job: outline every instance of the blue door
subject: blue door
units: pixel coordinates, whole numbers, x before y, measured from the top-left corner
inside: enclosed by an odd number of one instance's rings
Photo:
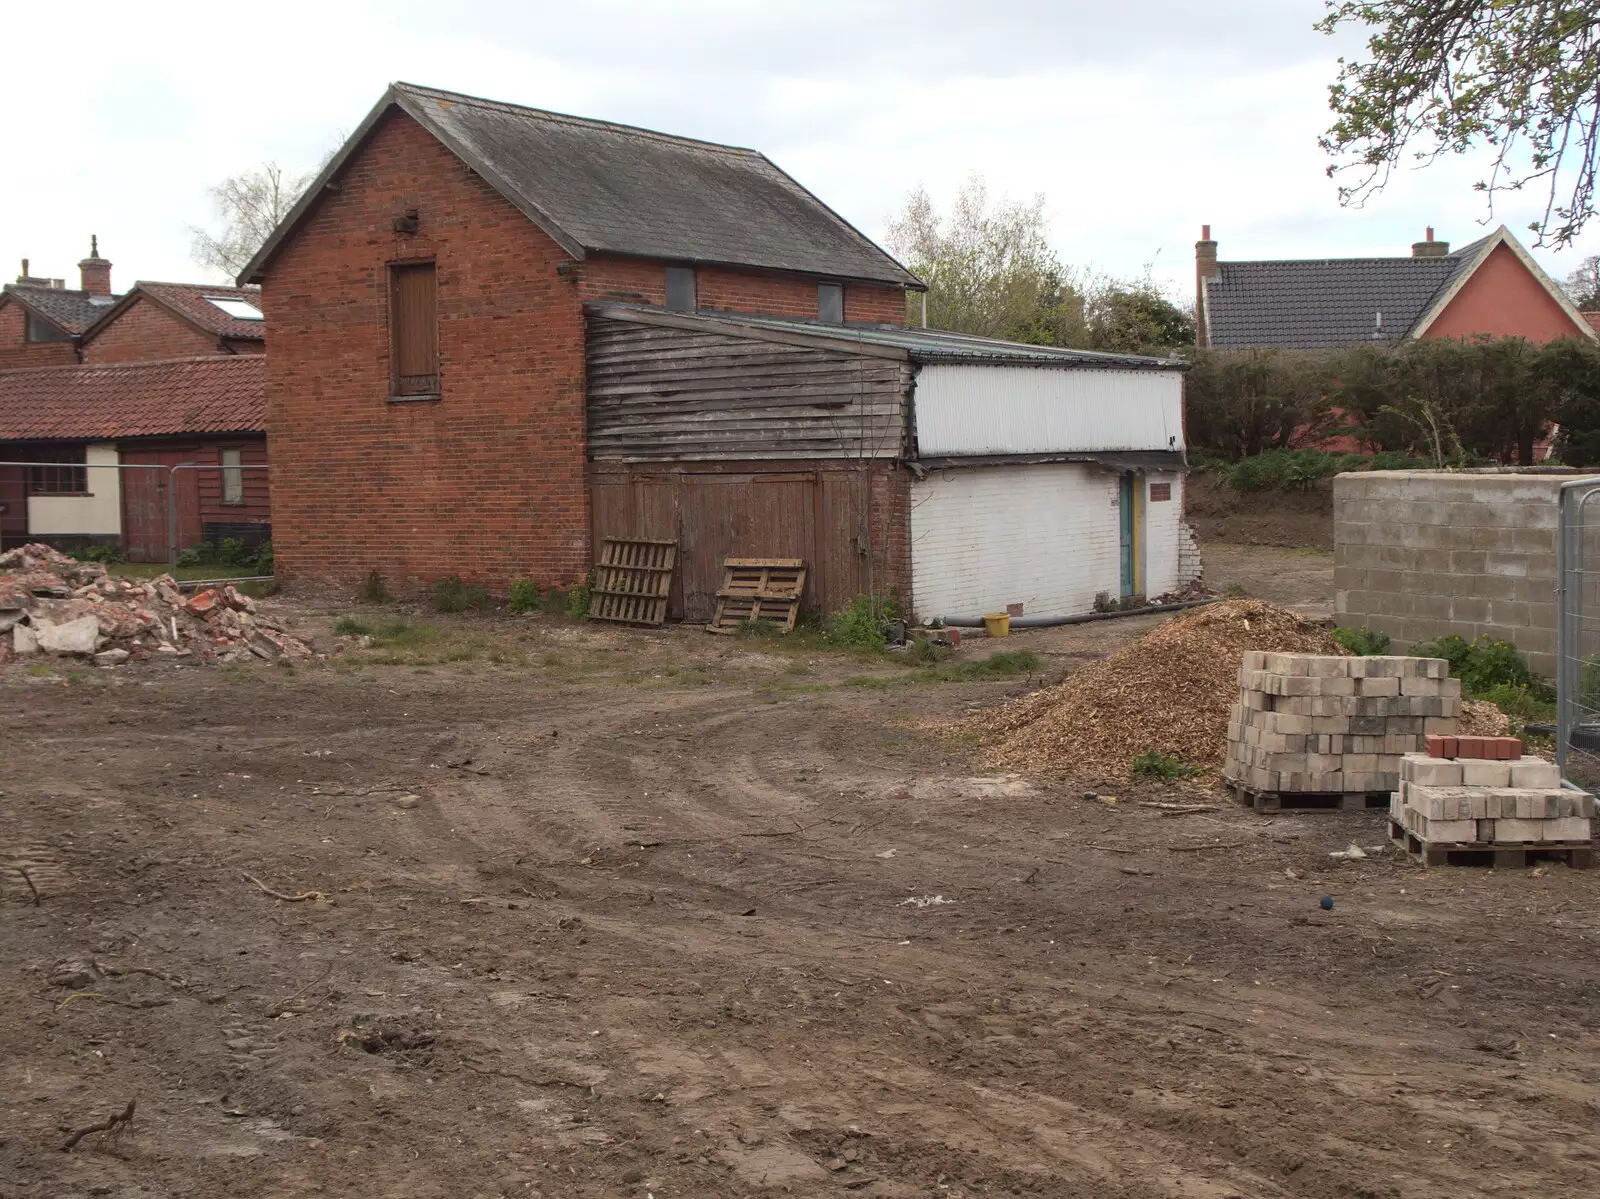
[[[1120,522],[1120,578],[1121,594],[1127,596],[1135,593],[1134,487],[1134,474],[1126,473],[1120,477],[1118,503]]]

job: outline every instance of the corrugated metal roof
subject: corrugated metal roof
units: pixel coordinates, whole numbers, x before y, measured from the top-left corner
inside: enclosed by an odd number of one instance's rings
[[[0,440],[85,440],[202,433],[264,432],[264,355],[249,354],[133,363],[62,366],[0,372]]]
[[[597,315],[667,324],[695,323],[737,335],[742,330],[752,334],[764,331],[834,343],[834,348],[847,349],[852,345],[899,352],[915,362],[1053,366],[1099,369],[1187,371],[1189,365],[1181,360],[1015,343],[932,329],[877,325],[838,325],[780,317],[704,311],[690,313],[674,312],[646,305],[591,303],[586,308]]]
[[[759,152],[396,82],[240,277],[257,281],[284,236],[303,219],[326,181],[332,179],[386,111],[398,105],[577,259],[592,251],[688,262],[744,265],[921,288],[922,284],[895,260]]]

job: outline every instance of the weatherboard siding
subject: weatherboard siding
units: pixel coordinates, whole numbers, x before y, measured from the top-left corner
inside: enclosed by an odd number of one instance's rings
[[[917,450],[921,456],[981,456],[1094,451],[1167,450],[1183,448],[1182,374],[1174,370],[1112,370],[1018,366],[977,366],[932,364],[923,367],[917,377],[914,405]]]
[[[905,396],[910,380],[909,364],[893,358],[856,355],[715,333],[589,318],[587,388],[589,454],[594,459],[681,461],[772,459],[897,459],[905,447]]]

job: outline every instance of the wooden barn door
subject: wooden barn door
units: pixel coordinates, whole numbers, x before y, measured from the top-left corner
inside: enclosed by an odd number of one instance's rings
[[[137,468],[119,472],[121,479],[123,543],[125,556],[132,562],[163,562],[168,557],[169,489],[172,485],[171,467],[194,459],[193,453],[170,449],[128,449],[121,452],[121,462]],[[176,474],[178,548],[183,549],[199,544],[202,539],[197,471],[181,471]],[[144,469],[149,466],[161,466],[160,470]]]
[[[816,540],[814,497],[817,481],[814,471],[765,474],[684,474],[680,496],[680,559],[684,601],[683,619],[693,622],[709,621],[714,613],[716,592],[722,582],[722,562],[727,556],[814,559]],[[808,585],[806,606],[816,606]]]

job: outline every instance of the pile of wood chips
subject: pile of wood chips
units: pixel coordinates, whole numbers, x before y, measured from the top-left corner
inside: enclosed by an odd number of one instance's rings
[[[1461,716],[1459,720],[1459,734],[1467,736],[1492,737],[1507,736],[1511,734],[1511,722],[1508,716],[1494,704],[1484,700],[1463,700]]]
[[[988,764],[1031,770],[1056,770],[1104,780],[1128,779],[1133,757],[1150,750],[1175,755],[1184,765],[1201,768],[1204,777],[1215,779],[1223,761],[1229,712],[1238,695],[1238,671],[1244,650],[1345,655],[1322,626],[1261,600],[1236,600],[1200,607],[1177,616],[1111,656],[1084,668],[1060,684],[977,716],[975,722],[985,741]]]

